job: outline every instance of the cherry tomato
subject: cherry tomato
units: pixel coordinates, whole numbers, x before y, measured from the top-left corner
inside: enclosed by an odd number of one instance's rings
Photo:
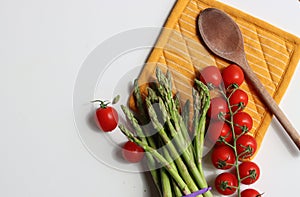
[[[227,172],[225,172],[218,175],[215,180],[215,186],[218,192],[223,195],[230,195],[236,192],[236,188],[238,184],[238,181],[235,175],[231,173]]]
[[[127,141],[124,145],[122,151],[123,158],[128,161],[132,163],[136,163],[142,160],[144,156],[144,149],[135,143],[131,141]]]
[[[220,119],[219,116],[226,116],[229,111],[228,106],[226,100],[222,97],[214,97],[216,98],[212,98],[210,103],[210,107],[207,114],[211,119],[215,119],[216,120]]]
[[[103,105],[100,104],[100,106],[96,111],[96,116],[99,126],[102,131],[107,132],[114,130],[117,126],[118,122],[118,114],[116,110],[112,107],[111,106],[107,106],[107,104]]]
[[[254,189],[248,188],[250,189],[246,189],[241,192],[241,197],[261,197],[262,194],[261,194],[257,191]]]
[[[227,145],[225,145],[215,146],[212,152],[211,159],[212,163],[216,168],[225,170],[226,169],[230,169],[234,164],[236,160],[234,152],[232,148]]]
[[[244,79],[244,74],[242,69],[238,66],[234,64],[232,64],[228,66],[222,71],[222,75],[225,87],[227,87],[233,84],[237,84],[239,86],[243,83]]]
[[[215,66],[207,66],[209,67],[205,67],[202,71],[201,69],[200,76],[200,81],[201,81],[205,84],[211,84],[216,87],[217,87],[221,84],[222,80],[222,78],[220,70]]]
[[[229,125],[223,121],[211,121],[209,125],[208,124],[207,135],[208,139],[213,143],[217,143],[215,144],[218,145],[224,144],[225,141],[229,143],[231,142],[232,138],[232,133]]]
[[[237,139],[236,144],[237,153],[238,153],[240,161],[242,159],[247,159],[251,157],[256,152],[257,148],[257,143],[255,138],[250,135],[244,134]]]
[[[248,103],[248,97],[247,93],[240,89],[232,90],[235,91],[231,94],[232,93],[228,93],[232,95],[229,97],[229,101],[232,111],[235,112],[237,110],[241,111]]]
[[[258,166],[254,162],[250,161],[245,161],[239,165],[239,172],[241,180],[241,183],[248,185],[249,185],[257,181],[260,175],[260,170]]]
[[[246,112],[242,112],[242,111],[235,114],[234,114],[233,118],[233,122],[235,126],[234,127],[234,131],[236,135],[240,135],[242,133],[246,133],[250,131],[252,129],[253,123],[252,117]]]

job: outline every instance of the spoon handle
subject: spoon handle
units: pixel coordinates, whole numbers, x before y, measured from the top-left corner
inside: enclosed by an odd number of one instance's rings
[[[246,60],[241,64],[240,65],[241,67],[244,71],[249,81],[250,81],[257,92],[260,98],[272,113],[274,114],[285,130],[286,132],[293,141],[300,151],[300,136],[296,129],[293,126],[285,115],[284,112],[280,109],[278,105],[270,95],[267,91],[264,86],[257,77],[255,73],[253,71],[249,66],[247,62],[247,60]]]

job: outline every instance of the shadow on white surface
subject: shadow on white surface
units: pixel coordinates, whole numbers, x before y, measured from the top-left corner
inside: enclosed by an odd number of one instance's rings
[[[270,126],[272,129],[267,132],[272,132],[274,131],[275,133],[282,142],[283,143],[283,147],[293,156],[295,157],[299,157],[300,156],[300,152],[294,143],[285,131],[284,129],[276,118],[273,118],[271,122]]]

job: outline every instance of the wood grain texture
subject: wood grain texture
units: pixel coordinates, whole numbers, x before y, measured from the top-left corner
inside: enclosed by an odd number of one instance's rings
[[[263,101],[272,114],[274,114],[285,130],[300,151],[300,135],[282,111],[269,93],[248,64],[245,53],[244,48],[244,43],[242,35],[240,30],[237,24],[224,12],[218,9],[212,8],[208,8],[201,12],[198,23],[200,33],[205,43],[210,50],[215,54],[219,56],[240,66],[243,70],[248,80],[252,85],[260,99]]]

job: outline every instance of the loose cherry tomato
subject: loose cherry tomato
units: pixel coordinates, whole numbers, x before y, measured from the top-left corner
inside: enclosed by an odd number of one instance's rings
[[[253,123],[252,117],[246,112],[241,112],[243,111],[236,113],[233,117],[234,129],[235,134],[238,135],[242,133],[246,133],[250,131],[252,129]]]
[[[263,195],[261,194],[257,191],[257,190],[249,188],[250,189],[246,189],[241,192],[241,197],[260,197]]]
[[[239,86],[243,83],[244,79],[244,74],[242,69],[238,66],[234,64],[232,64],[228,66],[222,71],[222,75],[225,87],[228,87],[233,84],[237,84]]]
[[[238,152],[239,158],[240,160],[245,159],[247,159],[251,157],[256,152],[257,148],[257,143],[255,138],[250,135],[244,134],[237,139],[236,144],[237,154]]]
[[[118,121],[119,120],[117,111],[111,106],[108,106],[108,102],[97,100],[93,101],[94,102],[100,102],[100,106],[96,111],[96,116],[98,124],[98,125],[102,131],[107,132],[114,130],[117,127]]]
[[[231,106],[232,111],[235,112],[237,110],[241,111],[248,103],[248,97],[247,93],[240,89],[235,89],[237,90],[232,90],[234,91],[233,93],[229,93],[230,97],[229,98],[229,102]]]
[[[200,81],[201,81],[205,84],[211,84],[216,87],[217,87],[221,84],[222,80],[222,78],[220,70],[215,66],[208,66],[201,70],[200,75]]]
[[[222,145],[218,146],[215,146],[212,152],[211,159],[212,163],[216,168],[225,170],[226,169],[230,169],[234,164],[236,160],[234,152],[232,148],[227,145]]]
[[[142,160],[144,156],[144,149],[135,143],[130,141],[129,141],[125,143],[122,150],[122,154],[124,159],[132,163],[136,163]]]
[[[212,119],[214,119],[217,120],[221,118],[218,116],[226,116],[229,111],[228,106],[226,100],[222,97],[214,97],[216,98],[212,98],[210,103],[210,107],[207,114]]]
[[[207,136],[209,140],[213,143],[217,143],[215,144],[218,145],[224,144],[225,141],[229,143],[231,142],[232,138],[232,133],[229,125],[223,121],[211,121],[208,126],[207,131]]]
[[[230,195],[236,192],[236,188],[238,184],[238,181],[235,175],[231,173],[227,172],[225,172],[218,175],[215,180],[215,186],[218,192],[223,195]]]
[[[248,185],[249,185],[257,181],[260,175],[260,170],[258,166],[254,162],[250,161],[245,161],[239,165],[239,172],[241,180],[241,183]]]

